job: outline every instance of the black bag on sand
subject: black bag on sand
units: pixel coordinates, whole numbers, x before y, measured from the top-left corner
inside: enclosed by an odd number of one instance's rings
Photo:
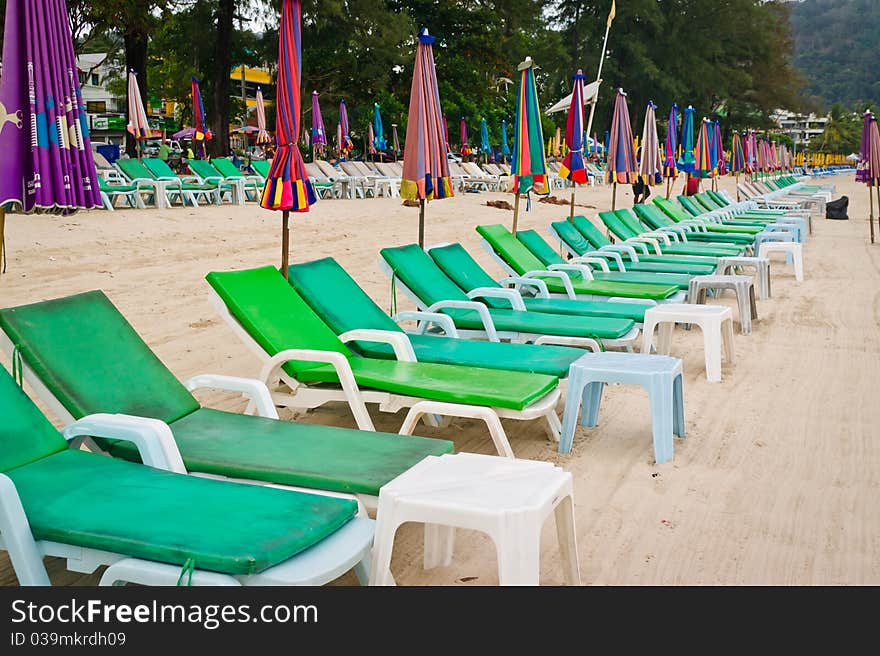
[[[848,196],[842,196],[841,198],[826,203],[826,219],[842,219],[844,220],[848,219],[847,211],[848,207]]]

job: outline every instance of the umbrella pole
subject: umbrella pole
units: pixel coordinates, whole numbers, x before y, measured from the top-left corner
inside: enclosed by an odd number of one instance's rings
[[[5,221],[6,215],[5,208],[0,207],[0,273],[5,272],[5,260],[6,256],[5,247]]]
[[[616,208],[616,191],[617,185],[616,180],[614,183],[613,181],[612,202],[612,206],[611,210],[614,211]]]
[[[870,240],[873,245],[875,240],[874,233],[874,229],[873,222],[874,218],[873,203],[873,184],[869,188],[869,200],[870,212],[869,216],[870,236]]]
[[[735,177],[736,177],[736,192],[737,202],[740,202],[741,198],[740,199],[739,179],[739,175],[738,171]]]
[[[515,190],[514,216],[513,219],[512,232],[515,237],[517,230],[518,215],[519,211],[520,197],[518,190]]]
[[[282,250],[281,271],[285,279],[288,279],[289,251],[289,211],[284,210],[282,214],[283,218],[282,237]]]
[[[666,193],[665,197],[667,201],[668,200],[671,192],[671,185],[672,179],[671,177],[667,177]]]
[[[425,199],[419,199],[419,206],[420,210],[419,215],[419,244],[420,248],[424,248],[425,217]]]
[[[574,215],[575,209],[575,191],[572,191],[571,195],[570,204],[570,221],[573,222]]]

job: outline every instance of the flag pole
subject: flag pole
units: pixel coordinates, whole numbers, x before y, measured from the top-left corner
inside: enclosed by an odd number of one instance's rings
[[[596,79],[597,83],[601,83],[601,73],[606,51],[608,38],[611,24],[616,13],[614,0],[612,0],[612,6],[607,20],[605,33],[597,71]],[[586,135],[590,134],[594,117],[595,109],[598,99],[598,94],[599,90],[597,84],[596,95],[591,104],[591,108],[587,124]]]

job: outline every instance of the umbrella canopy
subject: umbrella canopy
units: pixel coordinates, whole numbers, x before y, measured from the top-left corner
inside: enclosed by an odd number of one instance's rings
[[[713,144],[715,148],[715,168],[718,175],[725,175],[727,171],[727,165],[725,153],[723,146],[722,136],[720,122],[716,120],[713,122],[714,136]]]
[[[400,154],[400,145],[397,128],[397,124],[392,124],[392,137],[393,151],[396,156]]]
[[[193,107],[193,119],[195,131],[195,139],[200,141],[213,139],[211,131],[207,129],[204,106],[200,90],[198,78],[191,77],[191,91]]]
[[[515,178],[515,189],[520,193],[534,192],[540,194],[545,194],[549,192],[547,181],[546,161],[542,133],[541,119],[534,73],[534,62],[529,56],[517,67],[521,74],[516,107],[516,115],[511,173]]]
[[[744,153],[742,139],[738,132],[734,131],[732,138],[731,153],[731,164],[730,169],[733,174],[738,174],[746,170],[745,156]]]
[[[441,199],[454,195],[449,175],[445,131],[445,121],[442,114],[432,48],[435,39],[424,28],[418,38],[408,117],[404,156],[404,168],[400,191],[401,198],[415,200]]]
[[[779,163],[777,148],[777,144],[775,141],[770,143],[770,165],[771,169],[775,171],[780,168]]]
[[[0,205],[8,204],[25,212],[48,212],[64,214],[101,205],[97,175],[88,133],[87,115],[81,93],[65,3],[61,0],[7,0],[3,49],[3,74],[0,80],[0,159]],[[145,119],[136,129],[149,132]]]
[[[579,69],[573,78],[573,88],[566,126],[566,139],[570,148],[563,161],[558,174],[560,178],[567,179],[579,184],[585,184],[588,178],[583,157],[584,105],[583,95],[584,91],[584,73]]]
[[[350,137],[350,126],[345,101],[342,99],[339,106],[339,125],[340,131],[338,137],[337,145],[340,152],[340,156],[344,157],[353,149],[354,145]]]
[[[634,142],[626,99],[626,94],[623,89],[619,87],[615,101],[608,147],[608,156],[607,171],[608,181],[612,183],[631,184],[637,181],[638,173],[634,148]]]
[[[487,123],[485,117],[481,121],[481,139],[479,153],[487,156],[491,154],[491,148],[488,131]]]
[[[870,110],[866,110],[863,116],[863,127],[860,144],[855,180],[859,182],[869,183],[868,167],[870,138],[871,132],[872,114]]]
[[[172,138],[176,140],[194,139],[195,134],[196,130],[191,127],[186,127],[172,134]]]
[[[373,126],[371,122],[368,126],[367,139],[367,149],[369,154],[376,154],[377,152],[375,145],[375,136]]]
[[[678,161],[678,169],[689,174],[693,174],[696,170],[696,160],[694,154],[693,115],[695,111],[693,107],[689,105],[684,111],[681,138],[681,147],[682,151]]]
[[[447,121],[445,114],[442,118],[443,126],[443,135],[445,142],[447,153],[451,151],[449,140],[449,133]]]
[[[876,118],[872,116],[870,127],[870,131],[868,149],[868,170],[867,181],[870,185],[875,186],[880,185],[880,130]]]
[[[259,205],[266,209],[301,212],[307,212],[316,199],[311,183],[308,179],[297,143],[299,137],[301,108],[301,13],[300,0],[283,0],[279,30],[279,54],[276,108],[276,138],[278,147],[273,159]]]
[[[464,116],[460,120],[460,142],[461,144],[459,154],[464,157],[472,154],[472,151],[468,143],[468,138],[466,122]]]
[[[711,146],[709,142],[710,122],[704,118],[701,122],[696,144],[695,163],[695,172],[698,177],[711,177],[712,173],[711,150]]]
[[[670,111],[664,150],[664,170],[663,172],[665,177],[675,179],[678,174],[678,169],[676,161],[676,152],[678,145],[677,129],[678,117],[678,106],[674,102]]]
[[[127,131],[138,141],[147,139],[152,136],[137,81],[137,74],[133,71],[129,71],[128,75],[127,96],[128,118]]]
[[[323,153],[324,148],[327,144],[327,137],[323,118],[319,102],[319,93],[313,90],[311,98],[311,107],[312,111],[311,126],[311,144],[315,147],[316,151]]]
[[[511,151],[508,143],[507,128],[507,124],[506,120],[502,120],[501,135],[501,155],[506,158],[511,156]]]
[[[266,129],[266,121],[265,106],[262,91],[258,86],[256,94],[256,115],[258,127],[258,132],[256,140],[257,144],[263,144],[270,143],[272,140]]]
[[[646,109],[645,120],[641,143],[641,158],[639,164],[639,175],[643,183],[650,185],[660,184],[664,179],[661,171],[660,148],[656,125],[656,105],[650,100]]]
[[[373,112],[373,121],[372,126],[374,134],[371,139],[371,142],[376,151],[383,151],[387,149],[387,142],[384,137],[384,133],[383,124],[380,111],[380,107],[378,103],[374,103]]]

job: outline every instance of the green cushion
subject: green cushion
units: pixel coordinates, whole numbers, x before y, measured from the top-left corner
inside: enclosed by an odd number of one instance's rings
[[[194,160],[188,160],[188,166],[193,173],[203,179],[210,178],[222,178],[226,177],[219,171],[207,160]]]
[[[304,423],[282,421],[203,408],[172,424],[175,440],[188,470],[243,479],[253,479],[277,484],[342,492],[378,495],[379,488],[429,455],[440,455],[454,452],[454,443],[444,440],[358,430]],[[138,461],[138,452],[130,442],[114,441],[109,450],[112,455]]]
[[[684,210],[694,217],[699,216],[704,213],[703,208],[690,197],[682,195],[677,195],[677,200]]]
[[[131,180],[140,179],[155,180],[156,176],[145,166],[141,160],[130,158],[121,158],[116,160],[115,164],[122,173]]]
[[[102,550],[180,566],[192,558],[196,568],[237,575],[255,574],[281,562],[321,541],[349,521],[357,511],[356,501],[250,485],[244,485],[176,474],[83,451],[66,450],[7,472],[15,485],[35,538]]]
[[[0,326],[19,349],[23,359],[69,412],[76,418],[97,412],[118,413],[154,418],[170,423],[199,408],[197,401],[160,361],[105,295],[99,290],[69,297],[0,310]]]
[[[720,209],[722,206],[717,203],[705,192],[701,192],[693,196],[694,198],[702,207],[708,211],[714,211]]]
[[[135,185],[117,184],[111,184],[102,178],[99,177],[99,186],[100,190],[106,193],[129,193],[138,189]]]
[[[232,161],[227,158],[212,158],[211,163],[217,170],[220,174],[227,178],[241,178],[245,176]]]
[[[580,215],[573,216],[572,223],[579,232],[596,248],[612,244],[611,240],[598,228],[584,216]]]
[[[4,368],[0,367],[0,440],[0,473],[26,464],[67,449],[67,443],[59,433],[26,395]]]
[[[268,177],[271,165],[271,160],[251,160],[251,166],[257,174],[264,178]]]
[[[644,321],[644,313],[648,306],[636,303],[576,300],[565,298],[524,298],[524,303],[530,314],[535,312],[562,315],[601,317],[620,319],[627,319],[640,323]]]
[[[674,243],[670,245],[661,245],[662,254],[685,255],[706,255],[716,257],[739,255],[743,249],[739,247],[711,246],[707,244]],[[620,217],[613,212],[600,212],[599,217],[609,228],[615,234],[621,239],[625,240],[636,236],[640,234],[621,221]]]
[[[362,328],[403,332],[401,328],[372,301],[340,265],[331,257],[289,267],[290,282],[322,319],[338,334],[358,328]],[[453,364],[546,374],[565,377],[572,362],[584,354],[582,350],[568,347],[484,342],[450,338],[444,336],[409,334],[408,338],[419,362]],[[371,342],[355,342],[358,352],[367,357],[390,359],[394,357],[392,346],[387,344]],[[346,298],[344,306],[338,303],[339,298]]]
[[[598,248],[591,244],[579,230],[569,220],[561,220],[563,221],[552,222],[551,226],[560,240],[577,255],[582,255],[589,251],[598,250]]]
[[[415,244],[410,244],[405,246],[381,249],[380,255],[392,270],[394,277],[402,281],[426,306],[430,306],[440,301],[447,300],[470,300],[460,287],[452,282],[425,252]]]
[[[489,226],[478,226],[477,230],[499,255],[519,274],[534,270],[541,270],[547,268],[532,253],[500,224]],[[674,285],[637,283],[597,280],[590,281],[574,280],[572,285],[576,294],[586,294],[606,296],[617,296],[663,300],[675,294],[677,289]],[[565,289],[563,284],[557,279],[545,278],[548,288],[552,293],[563,293]]]
[[[267,353],[273,355],[283,350],[297,348],[337,351],[347,356],[358,385],[395,393],[450,402],[497,406],[520,410],[555,388],[559,379],[555,377],[496,370],[427,363],[402,362],[355,357],[278,272],[270,266],[246,271],[209,274],[208,280],[224,301],[232,314]],[[333,366],[309,362],[310,367],[298,367],[295,374],[299,380],[307,382],[339,382]]]
[[[158,158],[144,158],[143,163],[156,177],[165,179],[172,178],[180,181],[181,188],[186,191],[210,191],[217,188],[217,183],[204,184],[187,182],[183,182],[182,179],[165,161]]]
[[[267,266],[255,269],[226,272],[211,272],[205,278],[225,303],[230,312],[261,347],[272,355],[284,349],[313,349],[325,351],[335,351],[350,357],[351,352],[293,289],[274,267]],[[291,375],[296,376],[309,369],[325,366],[319,363],[303,361],[293,361],[285,364],[284,369]]]

